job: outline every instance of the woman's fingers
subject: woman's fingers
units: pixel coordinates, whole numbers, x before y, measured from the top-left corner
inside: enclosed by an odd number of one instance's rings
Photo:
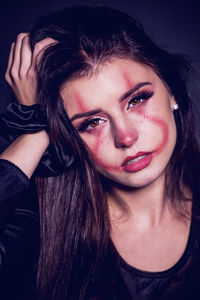
[[[19,103],[25,105],[32,105],[36,103],[37,85],[37,80],[35,70],[29,71],[31,67],[32,59],[32,54],[29,43],[29,33],[22,33],[18,35],[16,43],[12,43],[9,58],[8,65],[5,77],[7,81],[11,87]]]
[[[21,75],[22,75],[26,74],[31,64],[31,53],[29,45],[29,37],[27,33],[22,33],[18,35],[16,42],[11,44],[11,47],[9,56],[7,69],[5,74],[5,78],[9,84],[11,86],[19,80]]]
[[[9,84],[10,85],[12,84],[12,80],[10,72],[13,62],[14,50],[15,44],[14,41],[11,45],[9,56],[7,69],[5,74],[5,78],[6,80]]]
[[[20,33],[17,38],[15,45],[13,59],[13,63],[11,67],[10,73],[12,78],[14,81],[19,79],[20,76],[19,73],[21,65],[21,53],[23,41],[24,37],[28,35],[27,33]]]
[[[28,105],[32,105],[36,103],[37,93],[37,85],[36,66],[45,50],[47,46],[51,44],[57,42],[51,38],[47,38],[37,43],[35,46],[33,53],[30,48],[29,35],[28,33],[20,33],[17,38],[16,43],[12,43],[8,62],[8,66],[6,72],[5,77],[7,81],[11,87],[17,99],[20,104]]]
[[[22,41],[20,57],[19,78],[23,78],[28,75],[27,74],[31,66],[32,56],[32,54],[29,41],[29,35],[25,35]]]

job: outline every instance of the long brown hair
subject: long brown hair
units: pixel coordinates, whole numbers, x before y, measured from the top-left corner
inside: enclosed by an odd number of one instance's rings
[[[177,194],[179,199],[184,199],[182,187],[185,185],[194,192],[199,192],[200,188],[195,180],[200,174],[199,150],[196,136],[192,103],[188,95],[186,81],[189,68],[187,62],[179,55],[171,54],[160,48],[148,37],[139,23],[128,15],[110,8],[102,7],[86,7],[82,6],[68,8],[64,11],[40,18],[32,28],[30,37],[32,50],[37,42],[47,37],[54,38],[57,42],[45,51],[38,72],[38,100],[47,116],[49,123],[51,142],[64,151],[72,153],[75,157],[74,164],[62,174],[56,177],[41,179],[39,191],[41,238],[41,247],[38,272],[39,299],[106,299],[104,293],[107,287],[113,285],[115,273],[115,259],[108,260],[109,253],[108,249],[110,228],[107,204],[99,176],[95,169],[85,146],[70,122],[64,108],[59,92],[63,84],[76,77],[92,75],[96,66],[100,65],[114,57],[132,59],[152,68],[165,83],[175,97],[180,109],[174,113],[178,135],[176,146],[167,170],[166,185],[166,190],[175,206],[181,206],[177,201]],[[114,290],[109,295],[109,299],[114,299]]]

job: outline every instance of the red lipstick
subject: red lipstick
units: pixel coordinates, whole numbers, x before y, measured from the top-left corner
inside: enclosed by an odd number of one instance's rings
[[[143,169],[149,165],[152,159],[152,153],[150,152],[139,152],[134,156],[129,156],[123,161],[122,166],[121,164],[123,170],[127,172],[134,172],[139,171]]]

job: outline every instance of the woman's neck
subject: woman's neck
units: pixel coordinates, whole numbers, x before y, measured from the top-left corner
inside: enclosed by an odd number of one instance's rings
[[[114,185],[111,192],[108,193],[108,200],[111,219],[111,223],[124,223],[132,221],[137,227],[139,226],[141,230],[147,227],[151,227],[159,225],[163,220],[164,216],[169,213],[169,205],[170,201],[167,200],[164,194],[164,180],[165,182],[164,175],[149,185],[142,188],[132,189],[127,189]]]
[[[112,190],[108,195],[108,199],[111,225],[111,238],[117,250],[123,259],[130,265],[139,269],[156,272],[167,270],[179,260],[183,253],[187,244],[190,228],[190,218],[182,218],[172,212],[170,199],[166,199],[164,191],[165,178],[163,177],[150,185],[139,189],[125,189],[114,186]],[[191,211],[191,206],[192,202],[186,202],[188,214],[189,217]]]

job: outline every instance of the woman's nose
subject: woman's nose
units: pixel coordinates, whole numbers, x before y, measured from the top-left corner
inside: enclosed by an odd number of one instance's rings
[[[128,127],[120,128],[115,128],[115,132],[114,139],[115,145],[117,148],[126,147],[130,147],[134,144],[138,137],[138,133],[136,129],[134,128],[131,129],[131,128],[127,126]]]

